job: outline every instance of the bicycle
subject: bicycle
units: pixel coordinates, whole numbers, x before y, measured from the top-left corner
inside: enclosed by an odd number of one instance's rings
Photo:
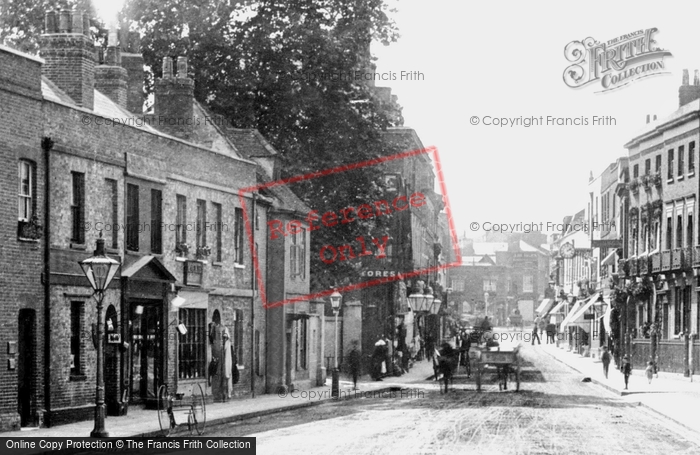
[[[174,430],[178,425],[175,417],[176,411],[187,416],[187,425],[191,435],[195,430],[199,436],[202,434],[206,425],[206,409],[204,392],[199,384],[193,384],[189,398],[186,403],[185,397],[186,393],[169,393],[167,385],[161,385],[158,390],[158,416],[160,427],[166,437]]]

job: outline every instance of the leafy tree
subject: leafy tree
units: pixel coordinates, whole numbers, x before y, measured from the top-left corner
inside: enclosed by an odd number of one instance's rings
[[[0,0],[0,41],[6,45],[31,54],[37,54],[39,50],[39,36],[44,32],[44,21],[45,13],[49,11],[57,11],[63,9],[79,9],[88,13],[93,31],[99,37],[105,36],[106,32],[103,21],[98,18],[92,2],[88,0]]]
[[[195,96],[213,111],[227,117],[235,127],[258,129],[283,156],[283,177],[296,176],[371,159],[388,153],[379,133],[385,128],[401,122],[400,109],[392,100],[381,99],[361,77],[373,68],[369,53],[369,43],[374,39],[388,44],[396,39],[397,31],[385,12],[384,0],[295,0],[284,2],[266,0],[249,4],[240,4],[234,1],[192,0],[129,0],[125,9],[125,17],[133,19],[129,27],[141,31],[144,59],[158,78],[162,56],[187,56],[195,79]],[[289,186],[308,205],[322,213],[373,202],[382,198],[380,169],[371,167],[314,179]],[[353,243],[358,236],[382,237],[389,231],[390,215],[313,231],[311,244],[313,288],[322,289],[340,283],[341,279],[356,277],[357,271],[350,261],[323,262],[318,254],[323,246]]]

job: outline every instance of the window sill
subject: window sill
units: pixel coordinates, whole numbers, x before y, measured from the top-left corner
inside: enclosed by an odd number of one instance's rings
[[[188,258],[179,256],[174,259],[178,262],[186,262]]]
[[[684,176],[680,175],[682,176],[678,176],[677,181],[679,181],[679,182],[683,180],[684,180]]]
[[[671,184],[674,183],[674,179],[672,178],[668,179],[667,180],[667,184]]]
[[[222,262],[214,261],[216,262],[212,262],[212,266],[217,267],[222,267],[223,265],[223,263]]]
[[[688,178],[693,178],[695,175],[694,171],[693,173],[690,173],[685,176]]]
[[[69,378],[69,381],[74,382],[86,381],[87,380],[87,376],[83,374],[71,374]]]
[[[234,263],[234,268],[240,269],[244,269],[246,268],[245,265],[237,263]]]
[[[21,237],[16,238],[19,242],[26,243],[38,244],[40,243],[40,239],[33,239]]]
[[[105,251],[109,254],[115,255],[119,255],[120,254],[120,250],[117,248],[113,248],[109,247],[111,248],[105,248]]]
[[[74,243],[70,243],[70,248],[72,249],[85,251],[87,248],[85,243],[80,244]]]

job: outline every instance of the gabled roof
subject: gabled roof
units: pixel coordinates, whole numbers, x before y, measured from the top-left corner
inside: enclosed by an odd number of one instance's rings
[[[177,280],[159,260],[155,256],[147,255],[139,258],[134,262],[129,265],[125,265],[122,270],[121,277],[134,279],[139,277],[144,278],[157,279],[174,282]]]

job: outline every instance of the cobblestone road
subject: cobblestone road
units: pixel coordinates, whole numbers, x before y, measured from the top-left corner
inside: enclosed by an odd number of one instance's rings
[[[434,382],[410,385],[411,390],[314,407],[229,426],[212,428],[210,435],[225,436],[257,436],[257,454],[304,454],[315,453],[360,454],[436,454],[440,453],[481,454],[616,454],[623,453],[646,454],[672,453],[677,454],[700,454],[700,437],[677,425],[632,403],[626,402],[593,384],[581,382],[581,376],[553,359],[537,347],[524,346],[523,351],[525,365],[520,392],[499,392],[495,376],[488,377],[482,393],[476,393],[473,381],[462,378],[455,379],[454,390],[443,396]]]

